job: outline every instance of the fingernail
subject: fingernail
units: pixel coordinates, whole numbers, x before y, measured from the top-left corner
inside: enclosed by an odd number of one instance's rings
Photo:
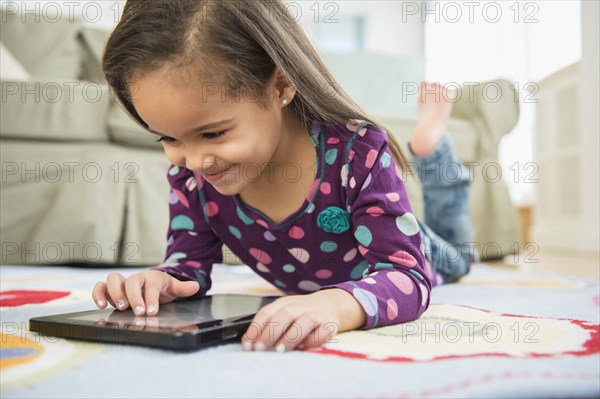
[[[99,300],[95,303],[97,303],[97,306],[102,307],[104,306],[104,302],[101,300]]]
[[[149,306],[147,309],[147,313],[150,314],[152,314],[156,312],[156,307],[154,306]]]
[[[138,316],[143,314],[144,312],[144,307],[142,306],[136,306],[134,312]]]
[[[276,351],[280,353],[286,352],[285,351],[286,349],[284,344],[283,343],[279,343],[276,347]]]
[[[258,351],[265,351],[266,349],[265,345],[261,342],[257,342],[254,347],[255,350]]]
[[[121,309],[125,307],[125,301],[123,300],[119,300],[117,304],[118,308]]]
[[[251,342],[245,340],[243,341],[242,342],[242,346],[243,350],[248,351],[250,351],[252,349],[252,345]]]

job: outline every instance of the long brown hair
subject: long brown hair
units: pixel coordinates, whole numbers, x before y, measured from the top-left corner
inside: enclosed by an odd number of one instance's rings
[[[344,124],[350,119],[364,120],[376,124],[388,133],[390,148],[400,168],[406,169],[407,161],[393,135],[358,106],[338,84],[298,23],[280,0],[128,0],[124,8],[122,18],[110,36],[104,53],[102,66],[108,83],[127,112],[144,128],[148,128],[133,106],[131,82],[136,77],[169,64],[174,67],[193,66],[204,73],[217,72],[229,91],[258,91],[261,95],[265,93],[269,79],[277,66],[298,91],[289,107],[305,124],[315,119],[326,124]]]

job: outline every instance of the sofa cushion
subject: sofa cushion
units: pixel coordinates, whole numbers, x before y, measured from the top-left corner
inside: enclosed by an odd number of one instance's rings
[[[46,140],[93,141],[108,141],[108,136],[106,132],[106,119],[109,108],[113,101],[106,86],[88,82],[56,80],[52,81],[31,81],[1,80],[2,104],[2,117],[0,121],[0,138],[12,138]]]
[[[462,162],[476,162],[479,158],[479,137],[472,123],[464,119],[460,118],[451,117],[447,124],[447,129],[452,136],[457,157]],[[418,121],[418,115],[416,114],[401,114],[395,115],[383,114],[375,115],[376,120],[382,124],[392,132],[399,143],[406,147],[406,145],[411,138]]]
[[[110,32],[106,30],[83,26],[80,30],[79,36],[78,38],[83,49],[84,53],[81,78],[89,81],[106,84],[106,80],[102,68],[102,58],[105,46]]]
[[[83,52],[77,40],[80,22],[54,18],[50,16],[40,16],[32,13],[22,14],[6,10],[0,10],[2,34],[2,41],[6,47],[31,75],[36,77],[49,78],[77,79],[80,75]]]
[[[28,140],[3,140],[0,149],[3,165],[3,185],[0,191],[1,207],[0,227],[3,249],[2,263],[23,264],[42,263],[97,262],[116,263],[122,235],[127,184],[124,178],[123,159],[115,147],[108,143],[56,143]]]
[[[29,74],[18,60],[16,60],[10,51],[6,48],[2,42],[0,42],[0,79],[8,79],[25,80],[29,79],[30,75]]]

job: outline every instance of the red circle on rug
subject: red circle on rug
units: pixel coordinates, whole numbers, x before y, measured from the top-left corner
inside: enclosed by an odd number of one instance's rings
[[[62,298],[70,295],[70,292],[60,291],[49,291],[27,290],[12,290],[10,291],[4,291],[0,292],[0,307],[14,307],[29,304],[39,304]]]

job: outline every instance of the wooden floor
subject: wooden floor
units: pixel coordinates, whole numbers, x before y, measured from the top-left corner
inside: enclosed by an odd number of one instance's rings
[[[559,251],[543,250],[536,251],[538,252],[529,251],[516,255],[506,256],[502,262],[486,263],[494,266],[514,269],[526,271],[546,271],[566,274],[600,281],[600,253],[563,252]],[[527,243],[531,242],[530,231],[532,226],[533,208],[530,206],[523,206],[518,208],[518,212],[520,227],[520,239],[521,243]],[[522,244],[521,248],[531,248],[523,245]]]
[[[568,275],[577,276],[600,281],[600,255],[589,253],[575,253],[547,251],[541,251],[536,253],[513,255],[505,257],[502,262],[487,263],[493,266],[508,268],[526,271],[546,271],[560,273]]]

